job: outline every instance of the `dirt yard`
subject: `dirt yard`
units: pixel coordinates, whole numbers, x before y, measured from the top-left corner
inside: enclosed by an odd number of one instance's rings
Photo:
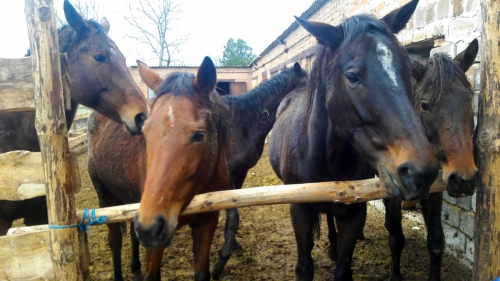
[[[297,259],[295,241],[289,217],[288,204],[240,209],[241,223],[237,238],[244,248],[232,255],[220,279],[224,281],[267,280],[294,280],[294,266]],[[354,281],[387,280],[390,272],[390,253],[387,238],[387,232],[383,225],[383,213],[369,206],[367,222],[365,233],[366,238],[357,244],[353,262]],[[404,219],[404,232],[406,236],[406,244],[402,259],[402,273],[405,280],[427,280],[428,256],[424,237],[425,227],[420,224]],[[162,269],[163,280],[193,280],[193,260],[191,252],[191,240],[188,228],[184,228],[177,233],[171,246],[165,251]],[[110,250],[107,245],[107,227],[103,225],[91,227],[89,233],[89,244],[91,255],[91,280],[112,280],[112,266]],[[329,261],[327,254],[326,219],[322,218],[322,231],[320,240],[316,242],[313,251],[313,258],[315,262],[315,280],[330,280],[331,272],[335,264]],[[276,178],[269,164],[266,150],[257,166],[250,171],[244,187],[282,184],[280,180]],[[98,201],[86,170],[86,153],[78,157],[81,170],[82,189],[77,195],[77,209],[98,208]],[[443,259],[442,280],[472,280],[472,273],[453,256],[445,255]],[[211,265],[217,260],[217,250],[222,245],[225,215],[222,211],[218,228],[212,247]],[[129,269],[130,255],[130,244],[128,236],[124,238],[122,254],[122,265],[125,280],[133,280]],[[141,248],[141,260],[145,271],[144,252]],[[413,230],[416,225],[421,230]]]

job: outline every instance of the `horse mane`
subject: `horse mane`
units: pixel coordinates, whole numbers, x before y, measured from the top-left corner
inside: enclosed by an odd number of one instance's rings
[[[344,20],[340,25],[342,28],[344,37],[341,43],[333,48],[323,46],[320,54],[313,64],[308,85],[308,96],[307,103],[308,113],[312,108],[313,101],[315,95],[326,95],[326,86],[325,75],[332,75],[331,70],[331,66],[339,62],[337,56],[352,47],[352,43],[357,36],[369,30],[375,30],[386,36],[398,46],[402,46],[395,35],[384,22],[371,15],[365,14],[361,14],[350,17]],[[401,49],[405,52],[404,48]]]
[[[445,88],[453,81],[454,77],[457,77],[464,86],[471,89],[471,85],[461,67],[446,53],[437,53],[428,59],[422,62],[426,67],[426,71],[421,81],[414,90],[414,100],[416,101],[420,100],[422,94],[430,92],[431,96],[429,102],[429,107],[432,112],[438,105]]]
[[[292,78],[294,74],[294,69],[292,66],[291,68],[287,68],[278,74],[263,82],[256,87],[250,91],[244,94],[238,96],[224,95],[223,97],[225,101],[229,104],[231,109],[242,112],[248,112],[253,115],[261,113],[262,106],[269,96],[274,95],[278,91],[282,90],[282,91],[286,90],[285,86]]]
[[[59,42],[60,48],[60,52],[64,53],[70,49],[73,44],[76,44],[85,39],[78,36],[73,28],[67,24],[66,24],[59,28],[58,29]],[[106,33],[104,29],[97,21],[93,20],[85,20],[86,24],[91,30],[92,34],[104,34]]]
[[[84,39],[80,37],[76,36],[76,32],[72,27],[66,24],[58,28],[58,32],[59,50],[62,53],[67,53],[73,44],[78,43]],[[104,29],[97,21],[93,20],[86,20],[87,26],[94,30],[94,34],[101,34],[106,33]],[[31,56],[31,51],[28,47],[25,57]]]

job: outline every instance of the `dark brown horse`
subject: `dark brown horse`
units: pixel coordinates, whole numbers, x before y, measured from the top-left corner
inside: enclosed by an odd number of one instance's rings
[[[100,207],[106,207],[139,202],[141,198],[140,191],[145,180],[146,168],[146,161],[145,157],[146,144],[143,136],[132,137],[120,130],[118,125],[100,114],[92,114],[89,118],[89,157],[88,168],[91,179],[98,194]],[[261,155],[265,136],[274,122],[276,107],[283,96],[297,87],[303,86],[307,79],[307,75],[296,63],[293,68],[287,69],[257,87],[253,90],[238,97],[222,96],[217,101],[226,109],[220,112],[227,121],[227,138],[226,155],[229,168],[234,170],[243,169],[255,161],[258,157],[249,153],[243,153],[237,149],[244,147],[256,154]],[[108,224],[108,242],[112,252],[115,280],[122,280],[121,259],[122,235],[118,224]],[[132,259],[131,266],[135,276],[139,280],[140,272],[140,265],[137,239],[133,230],[131,234],[132,244]],[[225,251],[216,267],[220,269],[219,275],[231,253],[231,242],[235,240],[226,239],[226,243],[220,251]],[[237,224],[232,234],[232,239],[237,229]],[[131,163],[137,163],[132,168]]]
[[[68,55],[71,84],[71,101],[72,109],[66,112],[67,127],[71,126],[79,103],[94,109],[122,125],[129,133],[136,134],[140,132],[142,125],[148,114],[148,108],[144,96],[131,77],[125,62],[125,58],[116,45],[107,34],[110,27],[109,23],[105,18],[100,23],[84,20],[67,0],[64,3],[64,11],[68,25],[59,29],[59,40],[60,52]],[[0,113],[0,153],[16,150],[40,151],[38,140],[34,124],[35,112]],[[15,219],[24,218],[25,225],[47,224],[46,197],[39,197],[22,201],[12,201],[0,200],[0,235],[5,235]]]
[[[456,197],[469,196],[474,193],[477,174],[477,169],[474,161],[472,136],[474,123],[472,107],[473,92],[465,74],[473,63],[478,51],[478,41],[474,39],[464,51],[452,59],[447,54],[436,54],[424,62],[414,61],[413,76],[417,82],[414,88],[414,100],[416,109],[423,123],[428,138],[441,167],[443,179],[447,184],[447,191],[450,196]],[[427,229],[427,245],[430,258],[430,269],[428,280],[433,281],[441,280],[441,261],[445,243],[441,220],[441,214],[443,193],[432,193],[429,198],[420,200],[422,207],[422,211]],[[402,217],[401,210],[401,200],[394,198],[384,200],[386,211],[386,218],[385,225],[389,232],[389,243],[392,255],[392,268],[390,280],[402,280],[400,269],[400,260],[405,241],[401,224]]]
[[[264,147],[265,139],[275,122],[277,109],[280,103],[287,94],[298,88],[306,86],[308,77],[307,73],[296,62],[293,67],[284,70],[270,79],[265,81],[251,91],[242,95],[234,97],[230,96],[224,96],[228,104],[230,111],[228,136],[231,144],[227,148],[227,158],[230,177],[229,189],[241,189],[249,169],[256,165],[262,154]],[[213,279],[218,279],[231,255],[232,249],[240,247],[235,238],[239,225],[239,214],[237,209],[227,209],[226,214],[226,222],[224,230],[224,243],[219,252],[219,260],[212,268]]]
[[[406,199],[412,199],[429,196],[429,187],[437,176],[439,167],[420,121],[411,101],[411,61],[393,34],[403,29],[413,13],[418,1],[412,1],[379,20],[367,15],[354,16],[345,20],[339,27],[298,19],[299,23],[314,36],[325,47],[314,63],[307,91],[298,91],[283,101],[270,139],[269,156],[273,169],[286,184],[371,178],[378,173],[382,184],[390,195]],[[348,205],[335,203],[315,203],[311,204],[292,204],[290,208],[292,223],[297,242],[298,260],[295,270],[297,280],[312,280],[314,275],[314,265],[311,255],[313,244],[314,231],[319,225],[319,212],[336,216],[338,229],[338,261],[333,273],[335,280],[352,280],[351,266],[353,251],[366,219],[366,204],[362,203]]]

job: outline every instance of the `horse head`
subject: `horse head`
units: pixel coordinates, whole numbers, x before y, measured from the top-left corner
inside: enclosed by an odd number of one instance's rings
[[[93,109],[115,121],[123,124],[125,129],[131,133],[136,134],[141,132],[141,128],[148,115],[148,109],[145,98],[128,71],[125,58],[108,34],[110,25],[106,18],[102,19],[100,23],[90,20],[85,20],[67,0],[64,0],[64,11],[66,19],[69,25],[62,27],[59,34],[61,51],[68,53],[71,81],[71,95],[73,100]]]
[[[450,196],[460,197],[472,195],[475,189],[474,185],[478,172],[473,156],[473,143],[472,139],[474,123],[472,105],[473,92],[465,74],[473,63],[478,51],[478,42],[475,38],[465,50],[453,59],[445,54],[435,54],[424,63],[414,61],[413,76],[417,82],[414,94],[416,109],[424,125],[426,133],[434,152],[441,166],[443,179],[447,184],[447,190]]]
[[[315,90],[324,92],[334,137],[329,145],[333,147],[338,146],[341,141],[351,143],[358,153],[377,171],[381,181],[391,195],[406,199],[412,199],[428,196],[430,186],[437,176],[439,167],[426,136],[421,122],[413,107],[411,99],[411,77],[412,63],[404,48],[400,44],[394,35],[404,28],[414,11],[418,1],[412,1],[379,20],[368,15],[358,15],[347,19],[336,27],[328,24],[297,19],[302,26],[317,39],[319,43],[325,46],[323,53],[317,60],[317,68],[322,71],[312,71],[311,80]]]
[[[142,194],[141,203],[135,221],[135,230],[139,239],[144,246],[155,247],[165,247],[169,245],[176,229],[179,225],[179,216],[195,195],[204,191],[207,185],[212,185],[219,180],[218,175],[227,180],[223,186],[227,186],[229,177],[225,163],[225,157],[221,151],[220,119],[211,96],[215,96],[216,72],[214,65],[210,59],[206,57],[198,70],[197,76],[187,73],[172,73],[164,81],[152,70],[142,63],[138,62],[140,76],[150,89],[154,89],[156,97],[151,110],[151,114],[145,123],[143,128],[147,151],[147,172]]]

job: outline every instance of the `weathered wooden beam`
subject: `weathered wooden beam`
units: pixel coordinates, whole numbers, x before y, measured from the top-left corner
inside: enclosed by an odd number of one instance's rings
[[[35,122],[43,159],[43,168],[46,181],[46,193],[49,225],[56,226],[74,225],[77,221],[75,210],[75,199],[73,188],[74,180],[71,173],[71,165],[67,134],[67,127],[65,115],[65,104],[63,98],[63,87],[61,72],[58,38],[53,1],[37,0],[25,0],[25,12],[29,35],[33,67],[33,76],[35,93],[36,117]],[[87,265],[80,264],[80,248],[77,228],[49,228],[50,253],[54,274],[56,280],[84,280],[82,269]]]
[[[0,58],[0,111],[31,111],[35,110],[34,91],[34,84],[32,72],[32,61],[30,56],[25,58],[10,59]],[[66,109],[71,109],[70,92],[71,85],[69,75],[68,63],[66,54],[60,54],[61,58],[61,66],[63,81],[63,86]]]
[[[8,200],[15,201],[33,198],[40,196],[45,196],[45,181],[43,169],[42,157],[40,152],[18,151],[12,151],[6,153],[0,154],[0,200]],[[71,151],[70,155],[71,167],[71,176],[74,180],[73,188],[75,188],[74,192],[78,192],[81,188],[80,173],[79,175],[77,153]]]
[[[382,186],[381,187],[378,179],[369,179],[367,180],[299,184],[256,187],[237,190],[231,190],[214,192],[196,195],[187,208],[183,213],[183,215],[193,214],[225,209],[276,204],[319,202],[355,203],[391,197]],[[108,219],[106,223],[113,223],[130,221],[134,216],[140,204],[129,204],[113,207],[96,209],[95,213],[97,217],[106,216]],[[431,192],[440,192],[446,190],[446,185],[439,177],[431,188]],[[83,210],[78,210],[77,214],[79,222],[82,220]]]
[[[64,280],[62,279],[56,279],[54,274],[49,244],[50,243],[49,230],[40,230],[38,231],[32,231],[24,234],[0,237],[0,280]]]
[[[87,142],[87,136],[86,134],[82,134],[82,135],[75,137],[71,138],[68,140],[69,144],[69,147],[72,148],[76,146]]]
[[[481,93],[479,97],[478,130],[478,166],[480,173],[476,194],[475,244],[473,280],[492,280],[500,276],[500,143],[500,63],[500,29],[499,20],[500,2],[492,0],[481,1],[482,9],[483,27],[481,37],[482,46],[481,51]]]

